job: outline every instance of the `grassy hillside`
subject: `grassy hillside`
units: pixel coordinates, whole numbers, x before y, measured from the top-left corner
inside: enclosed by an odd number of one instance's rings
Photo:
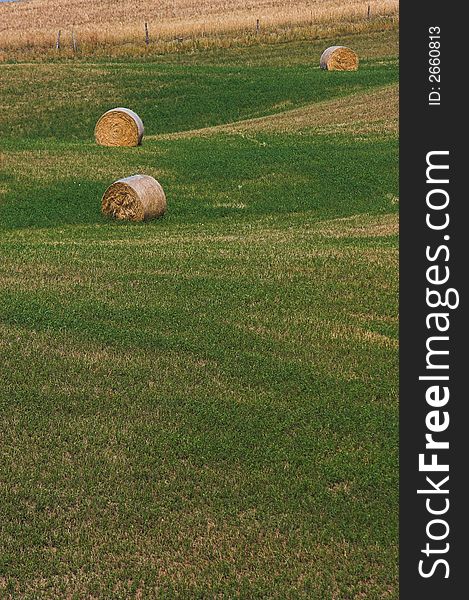
[[[0,358],[4,370],[1,384],[0,595],[10,598],[335,598],[397,598],[397,68],[395,40],[389,33],[355,38],[356,46],[375,48],[356,73],[327,73],[309,65],[310,45],[293,42],[277,50],[257,47],[142,61],[67,62],[1,65],[1,112],[0,239]],[[138,172],[154,175],[167,191],[169,211],[162,220],[141,224],[109,222],[100,215],[100,197],[112,180]],[[94,122],[102,111],[116,105],[129,105],[144,117],[147,134],[141,149],[97,148],[92,139]]]

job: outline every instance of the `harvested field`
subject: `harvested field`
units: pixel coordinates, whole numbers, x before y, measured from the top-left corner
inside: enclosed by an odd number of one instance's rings
[[[55,600],[59,598],[295,598],[308,600],[398,598],[398,258],[397,31],[357,34],[351,31],[339,41],[360,53],[358,72],[324,73],[316,64],[322,48],[339,42],[332,38],[163,54],[143,59],[43,60],[0,64],[0,305],[1,507],[0,596],[8,600]],[[165,218],[137,223],[104,218],[99,201],[110,183],[133,173],[146,173],[160,182],[169,198]],[[145,119],[147,134],[143,146],[124,148],[98,146],[92,137],[97,118],[112,106],[129,106]]]
[[[193,0],[166,0],[156,3],[149,0],[131,0],[91,2],[87,0],[68,0],[59,5],[53,0],[29,0],[22,2],[0,4],[0,20],[4,25],[0,32],[0,48],[5,50],[30,46],[55,48],[57,32],[61,29],[61,41],[63,48],[70,48],[72,28],[79,43],[87,48],[103,45],[144,44],[144,22],[148,22],[153,43],[163,40],[170,41],[194,38],[200,39],[223,36],[256,36],[256,19],[260,20],[262,33],[302,27],[319,27],[324,34],[328,31],[331,36],[342,25],[353,26],[362,31],[376,26],[376,20],[398,18],[398,0],[295,0],[287,3],[277,0],[205,0],[201,3]],[[366,19],[370,4],[372,20]],[[220,38],[216,44],[224,44]]]

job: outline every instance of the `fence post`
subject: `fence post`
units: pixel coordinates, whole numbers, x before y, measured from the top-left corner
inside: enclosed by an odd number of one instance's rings
[[[367,18],[370,19],[371,13],[371,6],[372,5],[368,4],[367,14]]]
[[[61,30],[59,30],[57,35],[56,44],[56,49],[59,50],[60,50],[61,36]]]
[[[256,35],[259,34],[260,28],[260,19],[257,19],[256,22]]]
[[[148,47],[150,41],[149,34],[148,24],[149,23],[145,22],[145,42]]]
[[[72,48],[74,53],[78,52],[77,51],[77,43],[74,30],[72,28]]]

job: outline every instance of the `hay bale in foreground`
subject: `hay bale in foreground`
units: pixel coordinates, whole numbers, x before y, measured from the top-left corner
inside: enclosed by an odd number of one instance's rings
[[[136,113],[129,109],[125,108],[115,108],[104,113],[97,122],[95,129],[95,137],[96,141],[99,145],[113,147],[121,146],[131,147],[140,145],[144,134],[144,126],[142,120]]]
[[[166,210],[167,205],[164,191],[161,185],[153,177],[145,175],[134,175],[114,182],[105,192],[102,199],[102,213],[109,216],[122,220],[139,221],[147,220],[162,216]]]
[[[348,71],[354,71],[358,69],[359,60],[357,54],[349,48],[342,46],[333,46],[326,49],[321,56],[320,61],[320,68],[331,71],[333,70]]]

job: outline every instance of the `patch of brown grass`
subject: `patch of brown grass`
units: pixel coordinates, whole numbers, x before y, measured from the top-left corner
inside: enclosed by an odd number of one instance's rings
[[[364,344],[375,344],[386,348],[397,349],[399,346],[398,340],[374,331],[355,326],[348,326],[335,324],[331,326],[331,339],[338,339],[349,340],[353,339]]]
[[[381,215],[368,215],[364,214],[354,215],[350,217],[335,219],[321,222],[316,230],[319,235],[329,238],[338,238],[351,237],[355,238],[366,237],[384,237],[398,235],[399,231],[399,217],[397,213],[390,213]]]

